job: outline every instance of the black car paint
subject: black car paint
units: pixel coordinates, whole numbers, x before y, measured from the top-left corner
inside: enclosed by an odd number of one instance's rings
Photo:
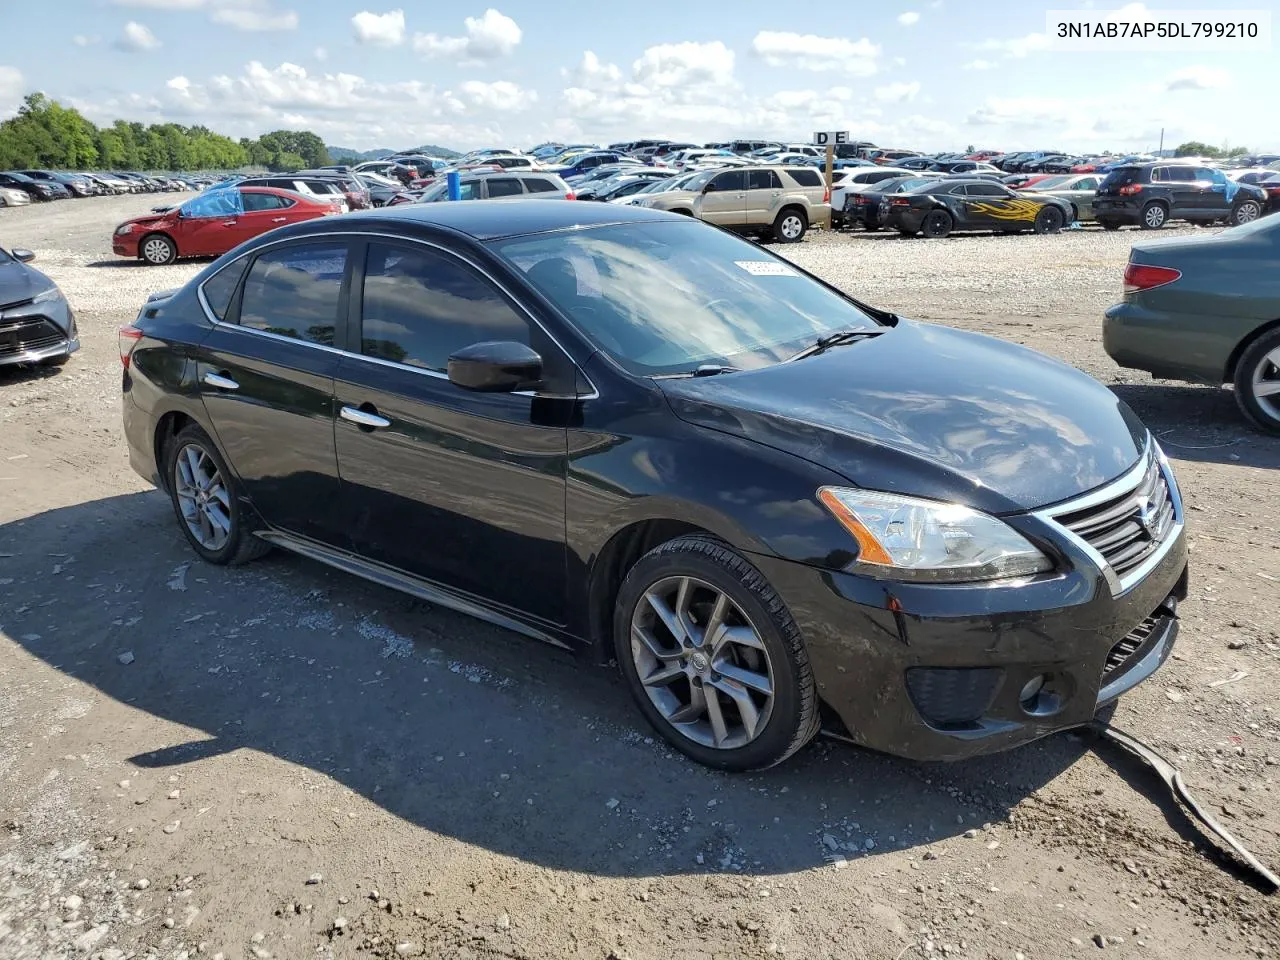
[[[906,233],[915,233],[921,229],[927,216],[934,210],[945,210],[953,221],[952,231],[1019,230],[1032,229],[1036,218],[1044,207],[1056,207],[1062,215],[1062,225],[1072,222],[1073,216],[1070,203],[1059,198],[1031,193],[1017,193],[992,180],[966,176],[963,180],[942,179],[935,185],[885,198],[881,201],[883,226]],[[999,187],[1007,193],[1003,196],[966,196],[963,191],[970,185],[982,187]]]
[[[602,659],[611,656],[611,595],[623,560],[666,536],[703,530],[739,549],[769,577],[803,628],[823,696],[862,744],[912,757],[955,758],[1004,747],[1090,719],[1095,705],[1089,694],[1053,720],[1011,719],[979,734],[935,730],[915,712],[902,684],[903,670],[916,665],[1051,664],[1088,690],[1110,645],[1171,594],[1184,593],[1185,549],[1181,539],[1140,587],[1114,599],[1093,569],[1024,511],[1110,481],[1135,462],[1144,432],[1128,408],[1088,377],[1027,350],[971,334],[890,318],[883,334],[792,364],[709,378],[658,381],[627,375],[484,244],[486,239],[632,220],[682,220],[678,216],[613,205],[514,201],[507,204],[440,204],[358,214],[287,227],[226,254],[182,290],[147,304],[137,323],[145,331],[124,374],[124,422],[133,467],[158,483],[160,446],[186,418],[209,430],[255,505],[291,502],[294,548],[342,566],[353,552],[376,551],[379,577]],[[345,236],[358,246],[367,232],[445,247],[465,257],[522,305],[553,339],[542,345],[554,388],[536,396],[467,393],[442,380],[325,348],[303,347],[216,326],[195,294],[200,283],[236,257],[290,239]],[[855,484],[962,502],[1000,514],[1057,560],[1060,570],[1029,583],[940,586],[879,581],[851,571],[857,544],[815,498],[819,486]],[[275,371],[247,396],[228,402],[200,382],[209,370],[233,372],[225,338],[245,340],[282,369],[305,367],[306,383]],[[344,404],[364,405],[395,418],[396,428],[375,438],[335,416]],[[334,344],[359,344],[354,328],[339,328]],[[318,529],[305,513],[333,515],[333,529]],[[251,455],[237,448],[235,434],[258,440]],[[250,362],[237,355],[237,376],[254,375]],[[234,420],[208,411],[238,405]]]
[[[1257,201],[1260,210],[1266,210],[1268,193],[1257,185],[1230,181],[1222,171],[1184,162],[1156,161],[1151,163],[1128,164],[1111,169],[1100,183],[1094,203],[1094,216],[1099,223],[1141,224],[1144,208],[1153,203],[1163,205],[1169,219],[1183,219],[1195,223],[1211,223],[1229,218],[1240,203],[1247,199]],[[1158,179],[1157,171],[1166,171],[1172,168],[1180,169],[1196,179],[1175,181]],[[1130,194],[1121,193],[1123,188],[1131,185],[1139,189]],[[1214,183],[1209,177],[1216,177],[1220,182]]]

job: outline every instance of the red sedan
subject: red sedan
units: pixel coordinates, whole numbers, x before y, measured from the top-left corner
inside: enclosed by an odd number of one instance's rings
[[[252,238],[281,226],[337,213],[335,205],[286,190],[266,187],[223,187],[209,190],[166,212],[131,219],[116,228],[113,238],[113,250],[117,255],[140,259],[151,265],[166,265],[181,257],[218,256]]]

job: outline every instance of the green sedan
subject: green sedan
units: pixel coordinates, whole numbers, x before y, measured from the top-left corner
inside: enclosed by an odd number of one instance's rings
[[[1073,220],[1081,222],[1094,221],[1093,203],[1103,175],[1085,173],[1055,176],[1044,180],[1035,182],[1028,188],[1030,192],[1057,197],[1070,203],[1072,208]]]
[[[1134,244],[1124,276],[1124,301],[1106,311],[1102,337],[1106,351],[1120,366],[1147,371],[1160,378],[1215,384],[1233,383],[1238,404],[1245,415],[1264,431],[1280,434],[1280,215],[1273,215],[1205,237],[1158,240]]]

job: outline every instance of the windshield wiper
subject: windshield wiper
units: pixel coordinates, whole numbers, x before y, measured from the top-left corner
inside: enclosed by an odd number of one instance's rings
[[[813,343],[782,362],[791,362],[822,353],[834,346],[880,335],[878,331],[856,330],[847,330],[833,333],[819,338]]]
[[[659,375],[652,379],[671,379],[695,377],[705,377],[734,372],[738,372],[739,368],[727,365],[707,363],[700,365],[691,371]]]

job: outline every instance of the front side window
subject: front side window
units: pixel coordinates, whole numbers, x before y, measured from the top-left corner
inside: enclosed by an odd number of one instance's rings
[[[210,218],[236,216],[245,212],[240,191],[236,189],[218,189],[200,195],[189,200],[179,208],[183,218]]]
[[[709,186],[710,190],[718,192],[740,191],[746,189],[746,175],[741,169],[718,174]]]
[[[839,330],[880,330],[879,325],[852,302],[748,241],[692,221],[624,224],[491,242],[491,246],[525,275],[526,279],[587,337],[633,374],[644,376],[687,374],[703,363],[719,363],[743,369],[767,366],[785,359],[823,335]]]
[[[372,243],[368,247],[363,294],[361,346],[364,355],[437,372],[446,372],[449,355],[462,348],[481,341],[507,341],[530,342],[529,325],[485,277],[452,257],[424,248]]]
[[[341,302],[348,249],[346,243],[311,243],[271,250],[260,255],[254,262],[245,281],[239,320],[241,326],[322,345],[333,346]]]

